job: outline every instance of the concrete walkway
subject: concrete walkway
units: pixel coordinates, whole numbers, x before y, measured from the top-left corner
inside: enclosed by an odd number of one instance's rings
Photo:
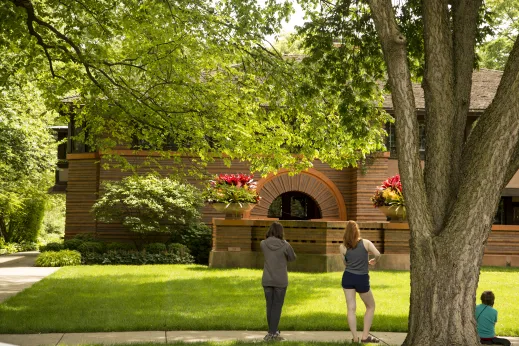
[[[31,251],[29,252],[22,252],[14,254],[0,256],[0,303],[12,296],[29,287],[42,279],[58,270],[60,268],[50,268],[34,267],[35,260],[39,252],[35,251]]]
[[[171,343],[180,341],[189,342],[212,341],[229,341],[238,340],[254,342],[261,341],[266,333],[257,331],[149,331],[145,332],[90,333],[61,333],[29,335],[0,335],[0,346],[4,343],[22,346],[55,345],[74,345],[91,343],[100,344],[109,344],[142,342]],[[351,335],[349,332],[337,331],[283,331],[281,335],[290,341],[351,341]],[[391,345],[401,345],[405,338],[406,333],[391,333],[376,332],[371,333]]]
[[[63,333],[41,334],[0,334],[0,346],[16,345],[21,346],[58,345],[100,344],[109,345],[121,343],[153,342],[166,344],[180,341],[187,342],[193,342],[212,341],[212,342],[237,340],[255,342],[263,340],[265,332],[251,331],[146,331],[142,332],[85,333]],[[351,333],[343,331],[283,331],[281,335],[289,341],[301,341],[342,342],[351,340]],[[380,345],[401,345],[405,339],[406,333],[373,332],[372,334],[381,339]],[[514,346],[519,346],[519,338],[509,338]]]

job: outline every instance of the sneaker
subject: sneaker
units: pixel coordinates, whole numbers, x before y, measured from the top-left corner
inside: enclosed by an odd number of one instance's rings
[[[271,340],[274,341],[285,341],[285,338],[281,337],[280,332],[278,331],[272,336]]]
[[[269,333],[262,339],[265,341],[270,341],[272,339],[273,335]]]
[[[374,337],[370,336],[369,336],[365,339],[360,340],[360,341],[362,344],[367,343],[379,343],[380,341],[380,340]]]

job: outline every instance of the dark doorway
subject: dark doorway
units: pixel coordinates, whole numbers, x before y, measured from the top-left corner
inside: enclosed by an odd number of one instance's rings
[[[312,197],[304,193],[296,191],[291,191],[282,194],[275,199],[270,206],[268,212],[268,217],[277,218],[281,220],[301,220],[318,219],[322,218],[321,210],[315,201]]]

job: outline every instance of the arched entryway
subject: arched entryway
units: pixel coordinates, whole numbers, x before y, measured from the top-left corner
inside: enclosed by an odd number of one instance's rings
[[[283,196],[285,196],[285,203],[290,203],[294,200],[298,200],[301,207],[305,204],[306,216],[303,217],[303,213],[298,213],[302,218],[297,218],[297,212],[294,219],[313,219],[336,220],[346,220],[347,216],[344,200],[340,192],[333,182],[322,173],[314,169],[310,169],[299,174],[291,176],[286,171],[261,179],[258,183],[258,191],[262,199],[260,203],[250,213],[250,218],[273,218],[272,211],[269,216],[269,211],[273,202],[278,203],[283,203]],[[286,204],[285,210],[288,210],[288,204]],[[288,219],[281,216],[280,219]],[[294,203],[296,208],[298,203]]]
[[[268,213],[268,218],[278,218],[281,220],[300,220],[321,219],[322,215],[321,211],[316,201],[310,196],[302,192],[296,191],[290,191],[282,194],[273,200],[269,208]]]

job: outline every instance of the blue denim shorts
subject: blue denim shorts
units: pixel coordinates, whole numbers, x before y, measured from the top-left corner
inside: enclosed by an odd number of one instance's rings
[[[370,289],[369,274],[355,274],[348,272],[344,271],[342,279],[342,287],[345,289],[355,289],[359,293],[367,293]]]

